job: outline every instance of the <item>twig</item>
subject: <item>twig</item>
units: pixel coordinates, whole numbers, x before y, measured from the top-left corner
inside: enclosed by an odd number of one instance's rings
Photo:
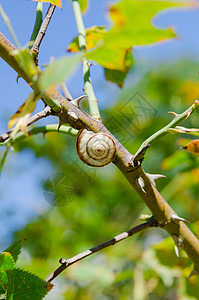
[[[41,111],[37,113],[28,119],[27,123],[25,124],[28,126],[29,126],[37,121],[50,115],[51,115],[51,108],[48,106],[46,107]],[[10,136],[11,132],[12,134],[12,129],[8,131],[0,136],[0,143],[2,143],[6,141]]]
[[[37,2],[36,13],[36,17],[34,26],[32,34],[30,40],[29,48],[31,49],[39,32],[42,22],[43,6],[43,2]]]
[[[73,98],[70,93],[65,83],[61,83],[60,86],[63,92],[65,98],[71,101],[73,100]]]
[[[54,12],[56,6],[51,4],[50,3],[48,10],[41,26],[38,34],[36,38],[34,43],[33,48],[34,49],[37,51],[39,51],[39,48],[42,41],[46,32],[48,26]]]
[[[83,69],[84,83],[84,90],[86,94],[88,97],[88,101],[90,113],[92,118],[96,119],[101,120],[101,119],[98,106],[98,101],[96,98],[93,88],[90,75],[90,66],[88,60],[84,57],[82,60]],[[78,34],[79,44],[80,51],[86,51],[86,32],[83,21],[80,6],[78,0],[72,0],[72,3],[76,21],[78,30]]]
[[[175,117],[174,118],[170,123],[155,133],[150,137],[142,143],[142,144],[138,150],[135,155],[136,158],[142,150],[148,145],[150,145],[155,142],[160,138],[164,136],[169,133],[169,129],[176,126],[184,120],[188,118],[193,112],[199,108],[199,100],[195,100],[194,104],[189,107],[186,111],[181,114],[177,115],[178,114],[173,113]]]
[[[148,220],[148,221],[133,228],[116,236],[113,238],[103,243],[83,252],[71,258],[66,260],[61,258],[60,260],[61,266],[52,273],[46,280],[46,282],[50,282],[54,279],[62,272],[71,265],[105,248],[113,245],[133,235],[150,227],[157,227],[158,225],[154,219],[152,216],[152,218]]]
[[[12,141],[10,138],[3,142],[1,143],[0,141],[0,146],[11,145],[24,139],[28,137],[26,136],[32,136],[41,133],[46,134],[44,133],[51,132],[56,132],[68,134],[73,136],[77,136],[76,135],[78,131],[71,127],[70,126],[62,125],[59,128],[59,124],[49,124],[51,125],[47,125],[33,128],[27,130],[26,135],[25,133],[21,131],[16,134],[12,139]]]

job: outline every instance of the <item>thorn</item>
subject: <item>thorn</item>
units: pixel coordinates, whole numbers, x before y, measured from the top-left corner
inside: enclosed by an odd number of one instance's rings
[[[179,258],[179,247],[183,247],[183,240],[177,236],[173,234],[172,237],[174,241],[175,245],[174,249],[177,257]]]
[[[68,118],[75,122],[76,121],[78,120],[78,117],[76,113],[72,111],[68,111],[68,115],[67,113]]]
[[[63,258],[62,257],[59,261],[60,264],[64,264],[65,263],[65,259]]]
[[[140,178],[137,178],[137,183],[144,193],[146,193],[146,191],[144,189],[144,185],[145,187],[144,181],[142,177],[138,177]]]
[[[189,221],[176,215],[176,214],[171,213],[170,216],[171,221],[175,223],[175,224],[179,224],[180,220],[181,221],[191,224]]]
[[[83,95],[71,101],[72,104],[79,108],[79,104],[82,99],[89,96],[86,95]]]
[[[179,249],[177,245],[175,244],[174,248],[176,256],[179,258]]]
[[[195,264],[194,267],[187,279],[188,281],[192,276],[196,275],[199,275],[198,269],[197,271]]]
[[[187,119],[192,113],[192,111],[189,111],[187,114],[185,119]]]
[[[173,114],[174,115],[174,119],[178,117],[180,115],[174,112],[167,112]]]
[[[97,64],[88,62],[88,65],[89,69],[92,65],[97,66],[95,65]]]
[[[166,176],[161,174],[152,174],[146,173],[146,174],[153,185],[155,188],[156,186],[156,185],[155,181],[160,178],[166,178]]]
[[[16,80],[16,81],[18,85],[19,78],[21,78],[21,77],[18,73]]]
[[[150,220],[152,217],[152,215],[144,214],[143,214],[139,216],[139,220],[146,221]]]

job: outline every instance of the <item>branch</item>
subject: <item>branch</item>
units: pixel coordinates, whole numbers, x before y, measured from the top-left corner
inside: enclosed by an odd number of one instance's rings
[[[98,101],[96,98],[93,88],[90,75],[90,66],[88,60],[84,57],[82,60],[83,69],[84,83],[84,90],[86,94],[88,97],[88,101],[91,118],[92,117],[95,119],[101,120],[101,119],[98,107]],[[86,51],[86,32],[83,21],[80,6],[78,0],[72,0],[72,3],[76,21],[79,37],[78,35],[79,45],[80,51]]]
[[[37,113],[31,117],[27,120],[26,126],[29,126],[39,120],[48,116],[52,114],[51,112],[51,108],[48,106],[46,107],[41,111]],[[0,143],[2,143],[6,141],[10,136],[11,133],[13,129],[10,130],[0,136]]]
[[[97,252],[107,247],[114,245],[119,242],[120,242],[129,237],[135,235],[135,234],[144,230],[151,227],[157,227],[158,225],[152,216],[148,221],[133,228],[116,236],[113,238],[103,243],[83,252],[71,258],[66,260],[62,258],[60,260],[61,266],[52,273],[46,280],[46,282],[50,282],[54,279],[62,272],[67,268],[73,264]]]
[[[26,131],[26,135],[25,133],[21,131],[19,132],[11,139],[10,138],[3,142],[0,142],[0,146],[11,145],[24,139],[30,136],[32,136],[41,133],[46,134],[44,133],[51,132],[56,132],[68,134],[73,136],[77,136],[76,135],[78,131],[69,126],[63,125],[62,124],[59,128],[59,124],[49,124],[51,125],[47,125],[33,128],[30,129],[30,128]]]
[[[141,166],[133,169],[129,173],[129,167],[133,158],[132,154],[128,152],[126,148],[114,137],[100,121],[93,118],[88,115],[62,96],[55,88],[46,91],[47,97],[53,100],[59,106],[62,108],[54,114],[59,117],[59,118],[62,123],[67,123],[72,127],[76,129],[89,129],[95,133],[102,132],[109,134],[115,142],[116,146],[116,154],[113,162],[120,170],[135,190],[151,211],[154,217],[163,228],[172,236],[173,234],[181,239],[182,241],[183,248],[195,265],[195,269],[199,270],[199,241],[196,237],[181,220],[177,223],[172,221],[171,215],[176,214],[153,185],[149,178],[143,170]],[[0,33],[0,56],[28,82],[29,76],[23,72],[23,71],[19,66],[14,56],[9,52],[16,48]],[[71,120],[68,116],[69,111],[75,112],[77,120]],[[177,124],[173,124],[173,126]]]
[[[38,34],[34,42],[33,47],[34,51],[39,52],[39,48],[42,41],[46,32],[47,28],[49,24],[53,14],[56,6],[51,4],[50,3],[48,10],[41,26]]]

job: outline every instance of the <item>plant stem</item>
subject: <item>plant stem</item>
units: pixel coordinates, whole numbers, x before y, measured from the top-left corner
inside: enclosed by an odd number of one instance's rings
[[[36,38],[38,34],[42,23],[43,7],[43,2],[37,2],[36,13],[36,17],[34,26],[32,34],[30,40],[29,48],[31,49]]]
[[[48,277],[46,281],[50,282],[54,279],[62,272],[71,265],[105,248],[109,246],[111,246],[131,236],[135,235],[135,234],[144,230],[150,227],[154,227],[158,226],[156,221],[152,217],[149,221],[132,228],[129,230],[120,234],[109,240],[103,243],[83,252],[69,259],[65,260],[66,259],[61,259],[60,262],[62,265],[57,269]]]
[[[149,144],[151,145],[151,144],[155,142],[160,138],[169,133],[169,129],[176,126],[177,125],[187,118],[192,113],[199,108],[199,101],[197,100],[196,100],[193,105],[190,106],[186,111],[181,114],[177,115],[178,114],[174,114],[175,116],[173,120],[167,125],[155,133],[142,143],[142,144],[136,153],[135,156],[139,153]]]
[[[0,144],[0,146],[10,145],[8,146],[10,146],[16,142],[18,142],[26,138],[28,137],[26,136],[32,136],[40,133],[55,132],[63,133],[68,134],[73,136],[77,136],[76,135],[78,131],[69,126],[63,125],[59,128],[59,124],[51,124],[49,125],[37,127],[30,129],[27,130],[27,134],[21,131],[19,132],[11,139],[10,138]]]
[[[88,101],[91,118],[92,117],[95,119],[101,120],[101,119],[98,106],[98,101],[96,98],[93,88],[90,75],[90,66],[88,61],[85,56],[82,60],[83,69],[84,83],[84,90],[86,94],[88,97]],[[86,32],[83,21],[80,6],[78,0],[72,0],[72,3],[75,17],[78,31],[78,35],[79,45],[80,51],[82,51],[86,52]]]

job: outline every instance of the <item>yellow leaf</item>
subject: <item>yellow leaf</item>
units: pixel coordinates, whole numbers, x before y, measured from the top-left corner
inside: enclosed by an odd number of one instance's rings
[[[37,97],[38,98],[33,91],[26,100],[19,108],[16,113],[12,116],[8,124],[8,129],[10,129],[19,119],[23,117],[27,114],[32,112],[35,108],[36,104]]]
[[[57,6],[61,8],[62,8],[62,4],[61,0],[34,0],[32,1],[43,2],[47,2]]]
[[[19,108],[16,113],[12,116],[8,124],[8,129],[9,129],[16,124],[16,125],[12,133],[12,135],[13,137],[20,128],[25,134],[26,132],[26,122],[30,115],[32,111],[34,111],[37,101],[40,97],[40,95],[35,95],[35,93],[33,91],[26,100]]]
[[[86,31],[86,37],[87,49],[91,49],[94,48],[100,44],[100,42],[102,39],[103,41],[106,34],[105,26],[92,26],[94,27],[87,28]],[[75,37],[69,46],[68,45],[67,51],[70,52],[74,53],[80,51],[79,46],[78,37],[76,37],[76,39]]]

